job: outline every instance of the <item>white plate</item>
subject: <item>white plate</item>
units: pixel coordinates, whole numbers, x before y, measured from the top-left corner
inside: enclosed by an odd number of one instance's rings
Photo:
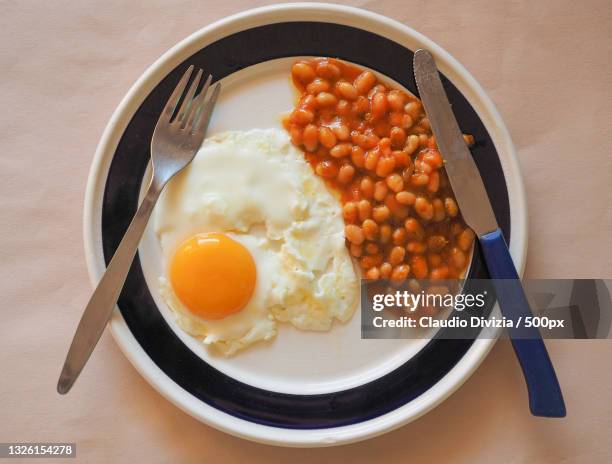
[[[526,247],[526,211],[523,186],[513,147],[505,126],[491,102],[468,72],[443,50],[426,38],[409,28],[387,18],[362,10],[333,5],[313,4],[285,4],[248,11],[225,19],[201,30],[174,47],[148,69],[131,89],[114,114],[99,144],[90,174],[85,204],[84,230],[87,262],[92,282],[98,281],[105,267],[102,246],[101,210],[107,174],[117,145],[130,120],[145,98],[170,71],[203,47],[230,34],[264,25],[296,21],[317,21],[346,25],[379,34],[412,50],[425,47],[434,53],[438,66],[468,100],[486,127],[498,153],[506,181],[510,207],[511,231],[510,250],[518,270],[522,272]],[[256,347],[229,359],[212,356],[207,350],[177,327],[170,312],[158,294],[156,280],[161,271],[160,253],[152,233],[148,230],[139,251],[145,278],[154,300],[171,329],[199,357],[226,375],[252,386],[271,391],[303,395],[337,392],[361,385],[384,376],[408,360],[423,347],[425,341],[395,340],[359,340],[359,313],[347,325],[337,324],[331,333],[303,333],[284,324],[280,329],[278,338],[271,343]],[[454,367],[440,380],[424,393],[402,406],[373,418],[342,426],[310,429],[293,429],[267,426],[229,414],[204,402],[182,388],[152,361],[133,335],[119,311],[115,312],[110,324],[115,338],[125,354],[144,377],[168,399],[193,416],[215,427],[241,437],[267,443],[294,446],[322,446],[357,441],[389,431],[425,413],[444,399],[463,383],[481,362],[495,340],[477,340]],[[288,77],[290,64],[296,58],[281,58],[247,67],[223,79],[223,90],[209,133],[232,129],[279,126],[279,113],[291,109],[293,94]]]

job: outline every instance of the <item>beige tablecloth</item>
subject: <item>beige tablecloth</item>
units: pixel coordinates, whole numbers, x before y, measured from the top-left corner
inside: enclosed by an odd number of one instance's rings
[[[499,343],[471,379],[438,408],[410,425],[371,441],[337,448],[298,451],[261,445],[237,439],[198,423],[158,395],[133,369],[106,333],[74,390],[67,398],[55,394],[55,384],[67,346],[90,291],[84,263],[81,228],[83,196],[93,151],[112,112],[131,84],[160,54],[193,31],[228,14],[267,3],[242,0],[208,1],[20,1],[0,1],[0,295],[2,307],[0,327],[0,441],[76,441],[82,462],[272,462],[291,458],[293,462],[366,462],[378,458],[385,462],[446,462],[579,463],[612,461],[612,341],[560,341],[548,343],[567,401],[568,417],[562,421],[530,417],[523,379],[508,342]],[[513,137],[522,165],[529,204],[530,232],[527,275],[533,277],[611,277],[612,248],[612,161],[610,140],[612,67],[612,10],[608,1],[516,1],[377,0],[348,2],[395,18],[429,36],[462,62],[483,86],[498,107]]]

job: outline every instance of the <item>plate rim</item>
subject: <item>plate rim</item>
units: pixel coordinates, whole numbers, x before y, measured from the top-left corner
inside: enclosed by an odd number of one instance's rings
[[[499,157],[507,181],[512,231],[509,248],[521,276],[523,271],[527,247],[527,213],[524,186],[516,153],[507,129],[493,103],[469,72],[447,52],[426,37],[409,27],[389,18],[366,10],[334,4],[290,3],[273,5],[244,11],[219,20],[193,33],[168,50],[145,71],[132,86],[112,115],[98,144],[88,176],[84,206],[83,225],[86,263],[92,285],[96,284],[105,268],[100,237],[100,213],[103,188],[99,181],[100,175],[106,173],[119,140],[135,111],[149,93],[168,71],[201,48],[203,43],[210,43],[235,32],[261,25],[294,20],[330,22],[358,27],[402,43],[397,37],[406,37],[421,43],[433,52],[442,71],[451,70],[453,74],[459,75],[464,82],[453,81],[481,118],[484,111],[495,125],[494,141],[498,152],[506,153],[507,157]],[[287,446],[328,446],[358,441],[382,434],[414,420],[432,409],[448,397],[468,379],[484,359],[497,339],[476,340],[461,360],[439,382],[418,398],[388,413],[360,423],[333,428],[302,430],[292,430],[267,426],[234,417],[200,401],[176,385],[147,355],[131,333],[116,307],[109,325],[113,336],[124,354],[139,372],[154,388],[175,405],[200,421],[233,435],[263,443]],[[372,30],[355,24],[357,20],[372,25]],[[502,150],[496,144],[500,142],[505,143]],[[396,38],[388,37],[391,31]],[[491,131],[490,123],[484,125]],[[513,176],[506,176],[511,171]]]

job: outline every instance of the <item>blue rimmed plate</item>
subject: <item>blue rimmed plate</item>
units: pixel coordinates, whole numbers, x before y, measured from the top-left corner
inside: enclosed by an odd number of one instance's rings
[[[179,76],[189,64],[195,64],[223,80],[224,88],[209,133],[232,129],[280,127],[280,113],[291,108],[294,98],[289,80],[290,64],[299,56],[334,56],[371,69],[416,94],[412,71],[412,51],[424,47],[433,52],[462,130],[475,136],[476,144],[472,152],[482,174],[499,223],[507,236],[518,269],[522,268],[526,247],[526,212],[522,182],[512,144],[501,118],[481,88],[460,64],[427,38],[390,19],[361,10],[333,5],[287,4],[253,10],[222,20],[190,36],[159,59],[134,85],[113,116],[99,144],[89,178],[84,219],[86,253],[91,279],[97,282],[129,223],[148,173],[150,137],[161,110]],[[151,230],[147,231],[110,324],[117,343],[142,375],[167,398],[197,419],[230,433],[260,442],[296,446],[320,446],[351,442],[381,434],[424,414],[460,386],[481,362],[495,340],[360,340],[358,314],[346,325],[337,325],[330,333],[307,333],[283,326],[276,341],[254,347],[230,359],[216,357],[177,327],[157,290],[156,280],[161,271],[161,257]],[[470,278],[488,277],[477,251],[470,266]]]

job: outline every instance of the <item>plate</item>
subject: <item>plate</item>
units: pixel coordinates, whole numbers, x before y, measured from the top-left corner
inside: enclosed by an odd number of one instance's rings
[[[425,47],[435,55],[446,89],[463,131],[474,135],[477,144],[471,149],[518,269],[522,269],[526,250],[526,211],[522,181],[512,143],[498,112],[475,80],[450,55],[419,33],[387,18],[366,11],[333,5],[287,4],[252,10],[224,19],[192,35],[163,55],[133,86],[112,117],[98,146],[88,182],[84,221],[86,254],[91,280],[97,282],[133,216],[149,172],[149,146],[153,128],[172,89],[187,66],[193,63],[223,81],[223,90],[208,134],[233,129],[280,127],[280,114],[292,108],[294,97],[289,78],[291,63],[300,56],[334,56],[370,69],[416,94],[412,71],[412,52]],[[228,359],[215,356],[178,328],[157,290],[157,278],[161,273],[161,256],[151,229],[147,229],[110,324],[115,340],[136,368],[160,393],[189,414],[214,427],[251,440],[286,446],[321,446],[358,441],[389,431],[427,412],[458,388],[483,360],[495,340],[360,340],[358,311],[348,324],[337,324],[330,333],[301,332],[283,324],[275,341],[262,343]],[[477,249],[470,268],[470,277],[488,277]]]

